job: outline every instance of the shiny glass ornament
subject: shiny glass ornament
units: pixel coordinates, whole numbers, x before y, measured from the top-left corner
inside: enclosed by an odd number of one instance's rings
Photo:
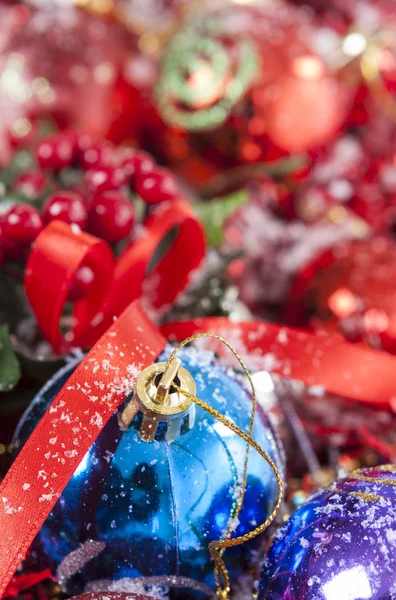
[[[348,477],[334,482],[330,487],[320,490],[299,508],[277,534],[265,560],[262,575],[259,600],[393,600],[396,592],[396,465],[384,465],[355,472]]]
[[[56,574],[63,589],[69,593],[110,590],[144,593],[147,585],[183,588],[175,597],[186,598],[196,597],[189,587],[211,595],[215,589],[212,563],[208,550],[209,542],[221,538],[228,530],[230,516],[235,515],[245,456],[245,442],[197,406],[195,423],[191,430],[183,426],[180,437],[173,443],[166,442],[163,428],[159,426],[154,442],[145,444],[138,434],[142,415],[137,415],[128,431],[121,430],[117,413],[107,424],[78,468],[40,532],[36,544],[38,553]],[[247,431],[252,407],[250,396],[231,369],[225,370],[210,352],[190,348],[179,351],[178,356],[195,381],[198,396]],[[278,486],[270,467],[252,450],[250,454],[245,500],[233,535],[241,535],[263,522],[273,509],[278,496]],[[50,403],[76,366],[76,360],[62,370],[43,389],[33,401],[17,429],[14,446],[21,447]],[[253,436],[274,461],[279,470],[283,470],[281,454],[266,416],[259,408]],[[227,552],[225,558],[232,582],[250,562],[254,546],[247,544]],[[168,346],[158,360],[165,361],[172,349]]]

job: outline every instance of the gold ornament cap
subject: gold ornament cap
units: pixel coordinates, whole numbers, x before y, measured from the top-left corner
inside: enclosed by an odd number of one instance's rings
[[[151,365],[142,371],[137,380],[133,398],[125,408],[121,416],[121,424],[123,428],[128,428],[138,411],[143,414],[143,420],[139,430],[139,434],[142,440],[148,442],[153,441],[160,423],[166,423],[165,439],[170,443],[179,437],[183,422],[187,423],[188,430],[193,427],[195,419],[195,406],[191,398],[183,394],[183,390],[194,397],[196,393],[196,386],[194,380],[189,372],[181,366],[181,360],[175,357],[169,363],[161,362]],[[177,384],[177,390],[173,385]]]

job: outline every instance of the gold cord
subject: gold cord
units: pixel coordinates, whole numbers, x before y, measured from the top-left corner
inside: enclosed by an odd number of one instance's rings
[[[192,400],[196,404],[241,438],[247,443],[241,489],[235,514],[231,514],[226,533],[222,539],[209,543],[209,552],[215,564],[215,577],[218,597],[222,600],[228,600],[231,589],[229,574],[223,558],[226,549],[245,543],[263,532],[272,523],[279,511],[283,498],[283,482],[278,469],[273,461],[255,440],[252,436],[257,408],[257,400],[255,388],[250,374],[243,360],[232,346],[221,336],[211,333],[200,333],[187,338],[173,350],[167,361],[167,367],[182,347],[198,338],[207,337],[215,338],[224,344],[233,354],[240,364],[249,381],[252,392],[252,411],[250,420],[249,433],[246,433],[239,427],[211,406],[173,383],[173,387],[179,392]],[[272,468],[279,486],[279,494],[277,502],[272,512],[265,522],[250,532],[236,538],[232,538],[233,529],[232,524],[239,515],[242,508],[246,489],[249,452],[250,447],[254,448],[258,453]]]

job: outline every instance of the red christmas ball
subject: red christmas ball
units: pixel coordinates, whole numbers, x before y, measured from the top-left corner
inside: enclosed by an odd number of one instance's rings
[[[295,58],[290,57],[289,41],[281,46],[267,46],[263,54],[263,59],[266,64],[276,64],[275,55],[278,59],[278,69],[274,72],[272,82],[264,76],[254,95],[257,114],[262,117],[267,135],[277,145],[286,151],[294,153],[306,151],[326,143],[333,137],[346,116],[342,89],[338,81],[327,69],[322,60],[309,51]],[[283,64],[279,56],[283,52],[286,56]]]
[[[394,352],[396,348],[396,289],[393,283],[396,266],[396,244],[391,240],[381,236],[376,236],[369,240],[339,244],[315,261],[310,267],[310,273],[302,273],[292,289],[290,297],[296,299],[292,306],[291,314],[296,303],[302,305],[310,316],[312,325],[317,328],[340,332],[350,341],[364,340],[372,346],[389,350]]]

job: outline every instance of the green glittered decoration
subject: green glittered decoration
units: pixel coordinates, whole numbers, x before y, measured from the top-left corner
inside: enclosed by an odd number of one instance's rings
[[[191,26],[177,34],[173,39],[164,57],[161,76],[155,90],[157,107],[164,120],[170,125],[191,131],[204,131],[215,129],[225,121],[235,105],[239,102],[251,85],[258,71],[259,65],[259,58],[255,45],[249,40],[243,38],[235,40],[229,36],[221,35],[218,30],[218,22],[206,24],[204,33],[197,27]],[[199,87],[191,86],[191,77],[198,73],[210,73],[209,81],[203,81]],[[233,64],[231,54],[224,41],[230,41],[238,50],[237,63]],[[210,99],[224,85],[221,96],[210,104]],[[216,39],[209,35],[217,30]]]

